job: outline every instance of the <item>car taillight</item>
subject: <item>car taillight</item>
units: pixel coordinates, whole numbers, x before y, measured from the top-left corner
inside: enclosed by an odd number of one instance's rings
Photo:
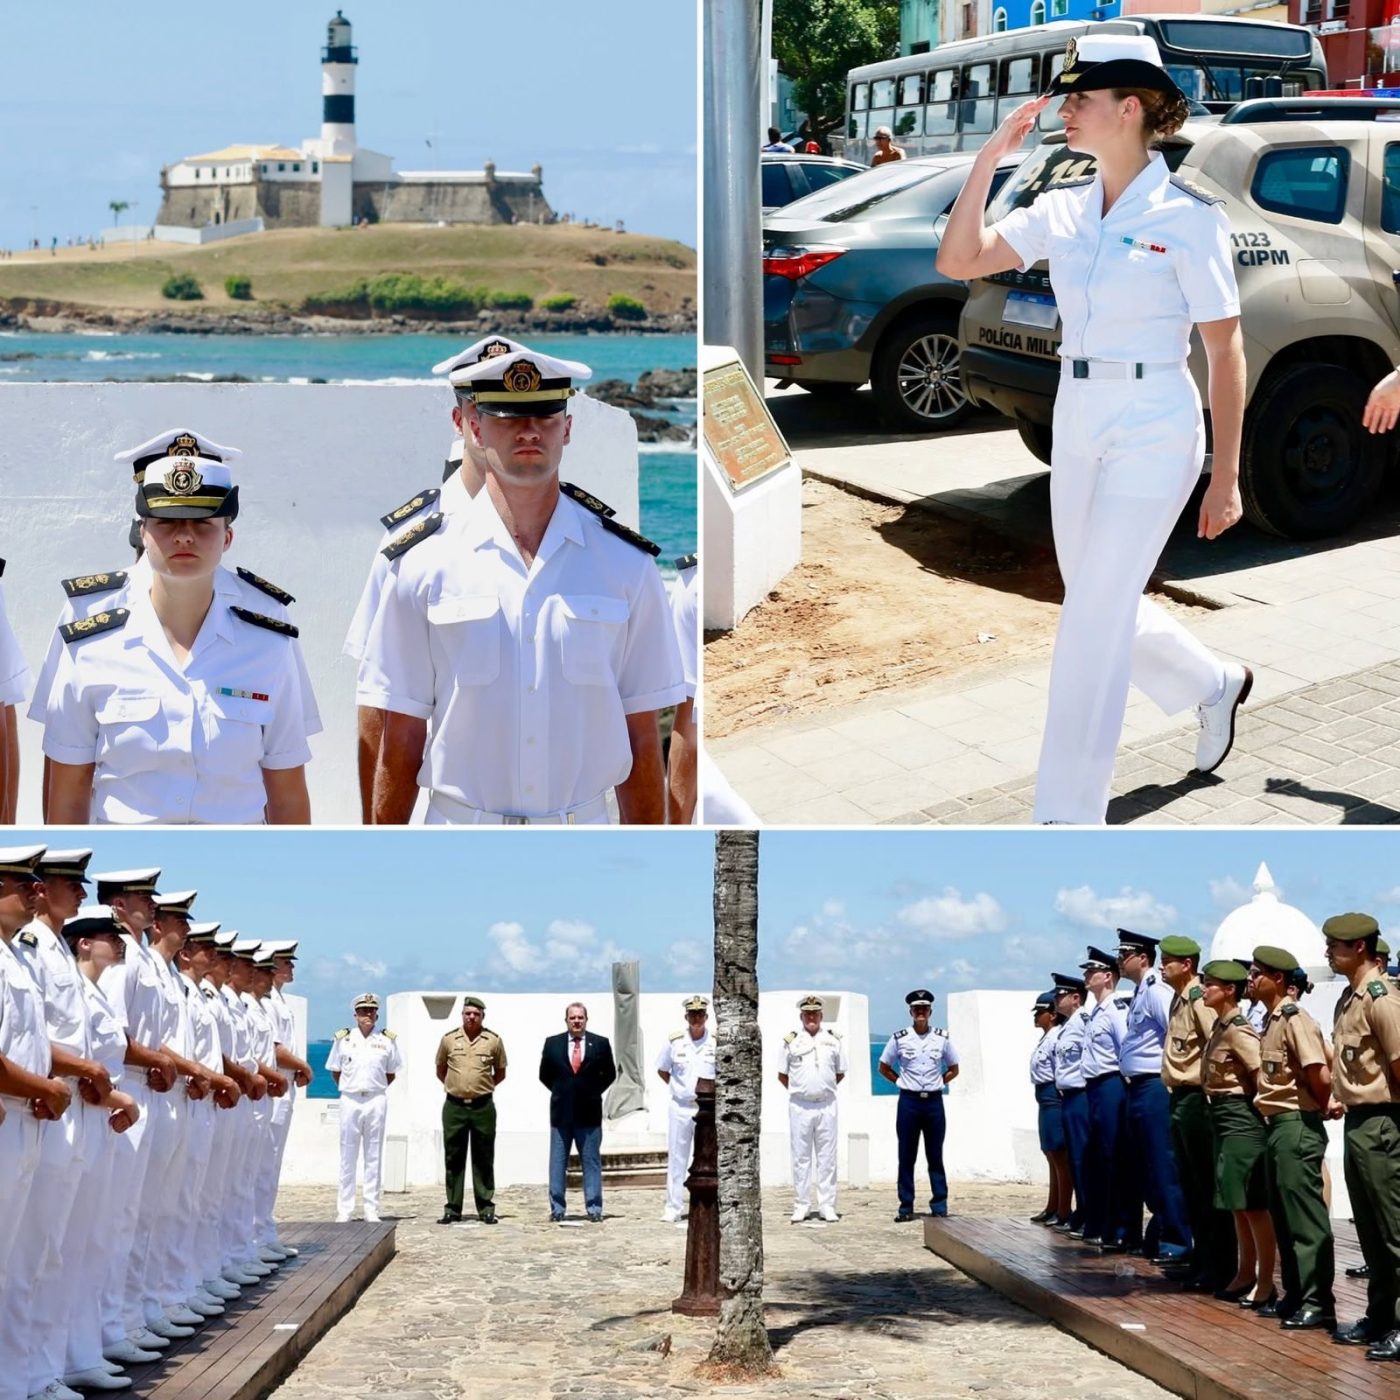
[[[764,273],[782,276],[791,280],[799,280],[843,255],[846,250],[834,248],[813,249],[795,248],[776,248],[763,257],[762,264]]]

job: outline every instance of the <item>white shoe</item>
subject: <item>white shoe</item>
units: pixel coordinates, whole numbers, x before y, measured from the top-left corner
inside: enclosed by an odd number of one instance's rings
[[[205,1293],[221,1301],[226,1302],[234,1300],[241,1296],[242,1290],[238,1285],[225,1278],[213,1277],[203,1281],[200,1286]]]
[[[64,1384],[74,1389],[82,1389],[112,1391],[129,1388],[132,1384],[131,1378],[121,1375],[115,1375],[102,1368],[92,1368],[67,1374],[64,1378]]]
[[[289,1258],[295,1258],[299,1256],[299,1250],[295,1247],[284,1245],[279,1242],[276,1247],[283,1251],[284,1257]]]
[[[192,1312],[205,1319],[222,1315],[225,1310],[222,1302],[208,1295],[201,1293],[196,1293],[186,1300],[185,1306]]]
[[[142,1350],[162,1352],[170,1346],[170,1339],[157,1334],[147,1327],[142,1327],[130,1334],[128,1340]]]
[[[259,1276],[255,1275],[239,1266],[231,1265],[223,1270],[220,1277],[228,1283],[241,1288],[256,1284],[259,1280]]]
[[[351,1218],[349,1215],[339,1214],[336,1217],[336,1223],[349,1223]]]
[[[203,1324],[205,1316],[183,1304],[176,1304],[166,1310],[166,1319],[177,1325],[187,1327],[197,1327]]]
[[[681,1213],[673,1207],[667,1206],[663,1211],[661,1218],[662,1222],[670,1224],[677,1223],[681,1218]]]
[[[253,1259],[239,1261],[238,1268],[244,1273],[254,1276],[255,1280],[267,1277],[274,1271],[272,1266]]]
[[[274,1245],[264,1244],[259,1248],[258,1257],[263,1262],[275,1265],[282,1263],[289,1257],[286,1252]]]
[[[139,1346],[131,1338],[127,1338],[104,1349],[103,1355],[105,1360],[118,1364],[133,1365],[148,1364],[160,1359],[160,1351],[154,1348],[144,1349]]]
[[[828,1206],[820,1207],[819,1216],[822,1221],[833,1223],[839,1221],[840,1218],[834,1207]]]
[[[1225,686],[1222,697],[1216,703],[1196,707],[1200,729],[1197,740],[1195,768],[1198,772],[1207,773],[1214,771],[1228,755],[1234,742],[1236,712],[1250,694],[1253,679],[1252,672],[1248,667],[1233,662],[1224,664]]]
[[[171,1341],[190,1337],[194,1335],[194,1328],[172,1322],[168,1317],[161,1317],[148,1325],[146,1330],[157,1336]]]
[[[808,1218],[810,1207],[806,1204],[798,1203],[794,1208],[791,1217],[791,1223],[795,1224],[802,1223]]]
[[[82,1400],[82,1396],[77,1392],[58,1380],[53,1380],[44,1389],[30,1396],[27,1400]]]
[[[115,1362],[104,1357],[99,1360],[99,1365],[106,1369],[109,1374],[116,1375],[122,1374],[123,1368]]]
[[[364,1215],[364,1221],[367,1223],[382,1223],[379,1214],[367,1210]]]

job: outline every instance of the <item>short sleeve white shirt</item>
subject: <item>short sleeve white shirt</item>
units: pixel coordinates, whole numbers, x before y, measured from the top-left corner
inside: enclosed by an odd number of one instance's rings
[[[364,1036],[357,1026],[334,1039],[326,1064],[327,1071],[340,1073],[339,1088],[341,1093],[382,1093],[388,1089],[388,1076],[397,1074],[402,1066],[396,1038],[376,1029],[370,1036]]]
[[[47,1077],[51,1070],[51,1054],[41,993],[26,963],[6,941],[0,939],[0,1053],[21,1069]]]
[[[656,1069],[668,1072],[670,1076],[668,1086],[672,1099],[678,1106],[693,1107],[697,1101],[696,1084],[701,1079],[715,1079],[715,1038],[707,1025],[705,1035],[699,1040],[692,1039],[687,1029],[671,1037],[658,1055]]]
[[[156,965],[156,957],[137,939],[125,931],[121,937],[126,950],[123,961],[108,967],[101,975],[99,984],[133,1042],[147,1048],[158,1049],[164,1044],[164,991]]]
[[[848,1072],[844,1039],[823,1025],[814,1036],[801,1029],[784,1039],[780,1061],[781,1070],[788,1075],[788,1090],[791,1097],[811,1101],[826,1101],[834,1098],[839,1076]]]
[[[89,1015],[82,988],[84,978],[72,953],[65,942],[41,919],[34,919],[20,934],[13,945],[27,964],[42,996],[49,1040],[81,1056],[89,1056],[88,1026]]]
[[[695,699],[698,687],[699,636],[698,623],[698,568],[694,566],[679,571],[671,592],[672,615],[682,664],[687,698]]]

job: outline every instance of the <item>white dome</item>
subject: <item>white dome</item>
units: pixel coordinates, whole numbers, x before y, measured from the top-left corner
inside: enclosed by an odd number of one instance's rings
[[[1333,976],[1325,957],[1326,941],[1319,927],[1302,911],[1281,901],[1268,866],[1262,862],[1254,879],[1254,898],[1227,915],[1219,926],[1211,945],[1209,959],[1238,959],[1248,963],[1256,946],[1273,945],[1292,953],[1314,981],[1327,980]]]

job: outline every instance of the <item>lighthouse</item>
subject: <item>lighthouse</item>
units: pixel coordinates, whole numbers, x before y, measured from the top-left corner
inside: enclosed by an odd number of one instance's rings
[[[322,53],[322,77],[323,111],[321,134],[321,152],[328,156],[353,156],[356,148],[354,102],[354,81],[358,58],[352,43],[352,29],[350,23],[339,10],[327,25],[327,41]]]

